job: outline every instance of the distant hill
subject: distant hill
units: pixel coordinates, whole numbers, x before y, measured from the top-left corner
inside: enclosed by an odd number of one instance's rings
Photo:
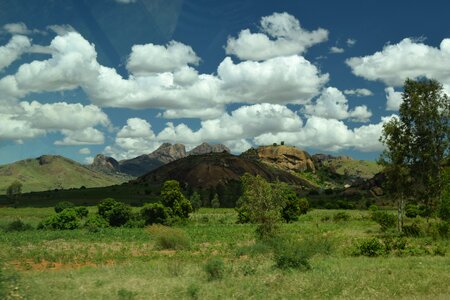
[[[192,155],[199,155],[214,152],[224,152],[222,151],[230,152],[230,150],[225,146],[221,144],[215,144],[211,145],[207,143],[203,143],[186,153],[185,145],[181,144],[176,144],[164,143],[156,150],[149,154],[145,154],[128,160],[117,161],[111,157],[107,157],[101,154],[97,155],[93,163],[90,167],[96,171],[108,173],[114,172],[118,172],[130,175],[130,176],[137,177],[145,174],[161,166],[173,161]]]
[[[225,152],[213,153],[198,155],[191,155],[167,164],[138,178],[131,182],[136,184],[149,183],[162,183],[167,180],[174,179],[185,185],[191,186],[193,188],[203,188],[216,187],[219,185],[226,185],[231,182],[235,181],[239,181],[240,177],[246,173],[254,175],[259,175],[270,181],[281,181],[300,186],[310,187],[309,183],[285,171],[268,166],[260,162],[250,159],[233,155]]]
[[[361,160],[355,160],[348,156],[334,156],[322,154],[316,154],[311,157],[317,167],[322,169],[326,169],[330,172],[351,178],[356,178],[369,179],[373,177],[378,173],[382,171],[382,166],[375,161]]]
[[[90,169],[76,162],[61,156],[45,155],[37,158],[22,160],[14,163],[0,166],[0,194],[5,194],[8,186],[16,180],[21,182],[23,186],[22,192],[32,192],[59,189],[78,188],[82,186],[87,187],[97,187],[108,186],[125,182],[129,180],[128,177],[108,175]]]

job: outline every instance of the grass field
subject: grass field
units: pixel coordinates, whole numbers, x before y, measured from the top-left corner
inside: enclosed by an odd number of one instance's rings
[[[17,232],[0,232],[0,260],[3,264],[0,286],[9,299],[325,299],[450,299],[450,244],[448,239],[434,238],[430,236],[407,238],[405,252],[375,257],[353,256],[355,246],[360,241],[372,237],[383,238],[378,225],[369,219],[367,211],[344,211],[349,216],[348,220],[335,221],[336,210],[314,210],[303,216],[295,223],[283,224],[281,230],[296,240],[324,247],[325,251],[318,251],[310,260],[311,270],[283,270],[275,267],[274,256],[263,244],[255,241],[254,234],[255,226],[250,224],[236,224],[236,213],[231,209],[202,209],[192,215],[188,224],[175,228],[187,236],[188,244],[177,250],[162,248],[158,239],[162,235],[171,235],[159,227],[145,228],[108,228],[93,232],[83,229],[68,231],[33,230]],[[0,228],[19,218],[35,227],[40,220],[54,213],[52,208],[0,208]],[[219,259],[220,276],[211,278],[211,272],[205,271],[205,267],[212,257]],[[89,207],[90,212],[96,212],[95,207]]]

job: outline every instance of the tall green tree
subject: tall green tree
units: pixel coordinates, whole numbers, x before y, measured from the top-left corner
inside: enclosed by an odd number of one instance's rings
[[[449,151],[449,140],[450,102],[440,83],[434,80],[412,80],[408,79],[405,83],[402,97],[403,101],[401,105],[398,118],[394,118],[384,125],[383,132],[380,139],[386,146],[381,161],[385,164],[386,184],[387,190],[398,199],[399,215],[403,215],[404,198],[412,198],[422,203],[431,211],[440,200],[443,188],[442,171],[442,164]],[[399,216],[399,228],[401,231],[401,225]]]
[[[22,192],[22,183],[18,181],[15,181],[9,185],[6,191],[7,196],[12,199],[16,199],[19,198]]]

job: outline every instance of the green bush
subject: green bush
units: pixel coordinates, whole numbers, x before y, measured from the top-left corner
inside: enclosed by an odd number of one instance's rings
[[[450,220],[450,192],[446,194],[445,194],[440,204],[439,205],[438,211],[438,215],[442,220],[446,221]]]
[[[137,213],[132,213],[129,219],[123,226],[126,228],[144,228],[146,224],[145,225],[145,221],[141,216],[141,214]]]
[[[385,245],[376,238],[370,238],[372,239],[365,240],[358,244],[354,253],[356,255],[360,255],[364,256],[373,257],[379,256],[385,254]]]
[[[170,217],[170,209],[164,206],[162,203],[158,202],[159,203],[149,203],[144,205],[140,212],[141,216],[143,219],[146,225],[157,224],[167,224]]]
[[[79,218],[83,218],[87,217],[89,212],[87,208],[83,206],[79,206],[81,207],[76,207],[75,210]]]
[[[181,229],[168,227],[162,225],[156,224],[150,226],[146,228],[148,233],[156,241],[155,247],[160,250],[186,250],[190,249],[191,245],[189,237]]]
[[[54,208],[55,212],[58,213],[62,212],[64,209],[69,208],[74,208],[75,206],[75,204],[69,201],[61,201],[56,204]]]
[[[224,263],[222,259],[218,257],[213,257],[208,260],[204,266],[204,269],[207,275],[207,277],[209,281],[218,280],[222,279],[224,275],[225,271],[225,267]]]
[[[444,238],[448,238],[450,233],[450,223],[442,221],[435,224],[436,228],[439,235],[440,236]]]
[[[369,211],[374,212],[379,210],[378,206],[374,204],[371,204],[368,208]]]
[[[45,229],[66,230],[71,230],[79,228],[81,226],[81,222],[74,208],[68,208],[55,215],[49,217],[43,221],[38,225],[38,229]]]
[[[380,225],[383,232],[390,228],[394,228],[396,226],[397,222],[397,218],[396,216],[385,211],[377,210],[379,211],[373,211],[371,215],[371,219]]]
[[[344,212],[337,212],[333,217],[333,219],[335,222],[346,221],[350,220],[350,215]]]
[[[91,214],[93,215],[89,215],[84,225],[84,227],[91,231],[96,231],[101,228],[105,228],[109,227],[109,222],[101,216],[97,214]]]
[[[281,215],[282,217],[287,223],[297,221],[300,215],[305,214],[308,212],[309,208],[309,203],[307,199],[305,198],[298,198],[296,194],[293,192],[286,196],[286,203],[282,210]]]
[[[7,224],[4,229],[5,232],[22,231],[33,230],[33,226],[32,226],[29,224],[24,223],[22,220],[18,219]]]
[[[212,200],[211,201],[211,207],[214,208],[220,208],[220,202],[218,194],[215,194]]]
[[[403,229],[403,233],[405,236],[416,237],[420,236],[421,234],[421,230],[418,224],[417,223],[413,223],[410,225],[404,225],[402,229]]]
[[[109,222],[110,226],[117,227],[125,225],[129,221],[131,217],[131,208],[127,205],[125,203],[119,202],[111,198],[107,198],[98,204],[98,214]]]
[[[314,253],[310,250],[313,250],[305,243],[300,242],[289,239],[275,239],[273,244],[274,250],[274,258],[276,267],[284,270],[288,269],[292,269],[309,270],[311,267],[309,260]]]
[[[197,192],[195,192],[191,195],[190,200],[191,204],[194,211],[196,211],[200,208],[202,203],[201,202],[201,198],[199,193]]]

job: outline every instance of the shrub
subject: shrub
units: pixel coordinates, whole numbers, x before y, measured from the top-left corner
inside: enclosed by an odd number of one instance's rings
[[[204,269],[207,275],[207,277],[209,281],[218,280],[222,279],[224,275],[225,271],[225,267],[224,263],[222,259],[217,257],[211,257],[206,263],[204,267]]]
[[[176,228],[171,228],[166,226],[160,225],[152,225],[147,227],[147,231],[156,242],[155,247],[160,250],[168,249],[169,250],[186,250],[190,249],[190,245],[191,245],[189,237],[185,233],[185,232],[180,229]]]
[[[394,228],[395,227],[397,223],[397,219],[395,215],[387,213],[386,211],[373,211],[371,215],[371,219],[380,225],[382,231],[385,231],[390,228]]]
[[[54,208],[55,212],[58,213],[62,212],[64,209],[69,208],[74,208],[75,206],[75,204],[69,201],[61,201],[56,204]]]
[[[295,221],[297,221],[300,215],[305,214],[308,212],[309,208],[309,203],[307,199],[303,198],[298,198],[296,194],[292,192],[287,195],[286,196],[286,203],[281,213],[282,217],[287,223]]]
[[[71,230],[79,228],[81,225],[81,223],[74,208],[67,208],[61,212],[46,219],[38,225],[38,229],[46,229],[67,230]]]
[[[83,206],[79,206],[81,207],[76,207],[75,210],[79,218],[83,218],[87,217],[89,212],[87,208]]]
[[[445,222],[441,221],[441,222],[436,223],[436,226],[435,224],[438,233],[441,237],[445,238],[449,237],[450,229],[450,224],[449,222]]]
[[[378,206],[374,204],[371,204],[368,208],[369,211],[374,212],[379,210]]]
[[[383,243],[381,242],[376,238],[372,238],[367,240],[363,241],[358,245],[354,254],[357,255],[361,255],[370,257],[374,257],[385,254],[385,247]]]
[[[350,215],[344,212],[337,212],[333,217],[333,219],[335,222],[346,221],[350,220]]]
[[[144,228],[146,224],[145,225],[145,220],[143,219],[139,213],[132,213],[129,219],[123,226],[127,228]]]
[[[441,219],[445,221],[450,220],[450,192],[448,192],[443,198],[440,204],[439,205],[438,211],[438,215]]]
[[[312,255],[311,248],[306,248],[307,244],[292,240],[288,239],[276,239],[274,245],[274,258],[276,267],[284,270],[289,269],[294,269],[309,270],[311,267],[309,260]]]
[[[417,205],[411,204],[407,204],[405,208],[405,213],[406,217],[411,218],[416,218],[420,213]]]
[[[140,213],[146,225],[157,224],[167,224],[168,221],[170,217],[170,209],[164,206],[162,203],[158,202],[159,203],[153,203],[145,204],[143,208],[141,209]]]
[[[212,200],[211,201],[211,207],[214,208],[220,208],[220,202],[218,194],[215,194]]]
[[[193,209],[190,201],[186,199],[184,195],[182,194],[179,182],[175,180],[171,180],[164,182],[163,186],[161,190],[161,203],[166,207],[171,208],[171,217],[178,219],[184,220],[189,218],[189,213],[193,212]]]
[[[124,225],[128,222],[131,217],[131,208],[127,205],[125,203],[119,202],[111,198],[107,198],[98,204],[98,211],[99,215],[106,219],[112,227],[118,227]]]
[[[197,192],[195,192],[191,195],[190,200],[191,204],[194,211],[197,211],[201,206],[201,198],[199,193]]]
[[[418,224],[417,223],[413,223],[410,225],[404,225],[402,229],[403,229],[403,234],[406,236],[417,237],[421,235],[421,230]]]
[[[84,225],[84,227],[91,231],[96,231],[101,228],[105,228],[109,227],[109,222],[101,216],[97,214],[92,214],[94,215],[89,215]]]
[[[6,225],[4,229],[5,232],[22,231],[32,230],[34,228],[29,224],[27,224],[22,221],[23,220],[18,219],[16,220],[15,220]]]

